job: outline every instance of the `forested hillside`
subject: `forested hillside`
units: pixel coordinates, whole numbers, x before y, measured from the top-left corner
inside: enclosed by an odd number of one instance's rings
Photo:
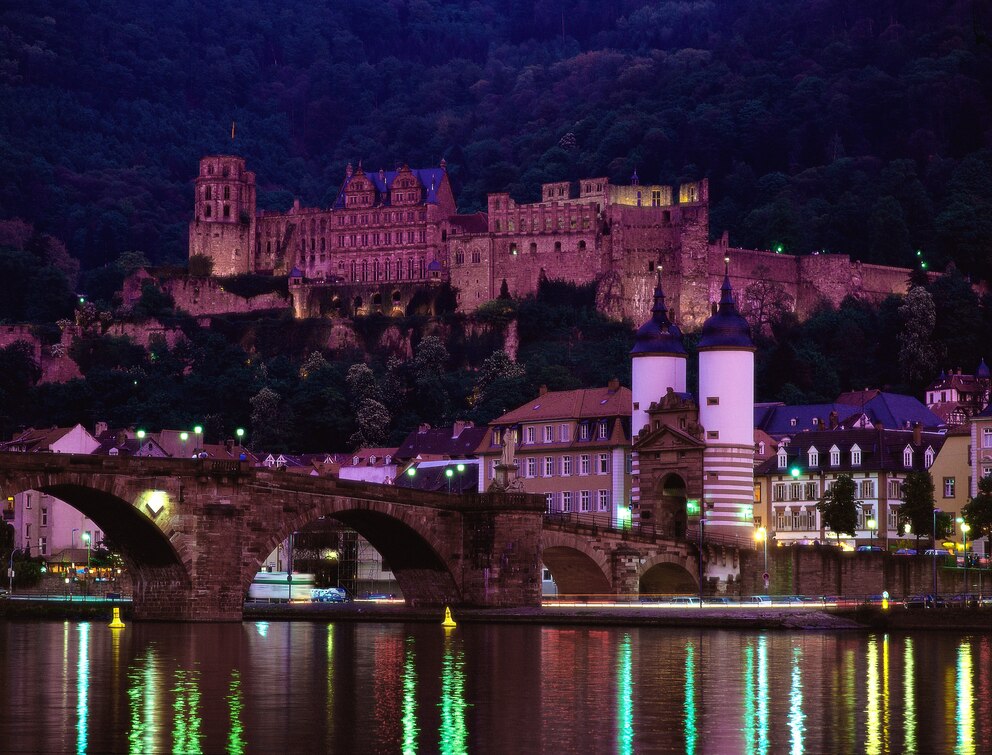
[[[349,160],[376,169],[402,161],[423,166],[446,158],[463,211],[481,207],[487,191],[509,189],[518,199],[535,199],[539,182],[602,174],[626,183],[635,167],[643,182],[711,178],[713,236],[728,230],[734,245],[804,252],[827,249],[868,261],[908,265],[917,247],[934,266],[953,259],[966,274],[992,278],[992,134],[990,5],[976,0],[715,0],[655,2],[640,0],[279,0],[141,0],[110,4],[87,0],[6,0],[0,14],[0,219],[22,218],[59,241],[89,270],[132,250],[159,262],[183,261],[196,160],[205,152],[237,152],[258,173],[262,206],[285,209],[295,194],[309,204],[330,204]]]

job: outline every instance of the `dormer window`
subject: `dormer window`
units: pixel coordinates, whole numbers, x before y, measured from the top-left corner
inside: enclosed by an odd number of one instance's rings
[[[797,425],[797,418],[791,418],[790,421],[790,426],[792,427],[796,427]]]
[[[608,423],[605,419],[599,422],[598,429],[598,439],[606,439],[608,436]]]
[[[818,466],[818,451],[815,447],[811,447],[808,451],[808,464],[810,467],[814,467]]]
[[[928,468],[932,466],[934,462],[935,455],[934,451],[932,447],[928,447],[924,454],[924,465]]]
[[[840,465],[840,449],[835,445],[830,448],[830,465],[835,467]]]
[[[759,455],[763,455],[765,454],[766,444],[762,441],[761,440],[758,444],[758,453]]]
[[[788,464],[787,454],[785,449],[780,449],[777,456],[777,465],[779,469],[783,469],[787,468]]]
[[[384,464],[388,466],[389,465],[391,465],[392,459],[390,455],[387,455],[384,459]]]
[[[360,460],[358,456],[354,456],[352,462],[353,466],[357,466],[358,465]]]
[[[373,455],[369,457],[369,464],[372,465],[376,464],[377,460],[377,456]]]
[[[903,463],[904,467],[909,468],[913,467],[913,449],[909,446],[905,446],[903,453]]]
[[[851,462],[852,466],[860,466],[862,462],[862,454],[861,449],[856,445],[851,448]]]

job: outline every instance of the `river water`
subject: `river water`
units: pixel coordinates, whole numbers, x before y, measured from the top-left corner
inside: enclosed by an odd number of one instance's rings
[[[642,628],[552,627],[462,624],[453,630],[426,624],[292,623],[258,622],[208,625],[130,624],[123,630],[110,630],[104,623],[0,622],[0,748],[3,752],[456,753],[611,753],[992,752],[992,635],[744,632]]]

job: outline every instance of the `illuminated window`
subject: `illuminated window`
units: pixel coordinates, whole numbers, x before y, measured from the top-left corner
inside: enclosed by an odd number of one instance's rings
[[[943,477],[943,498],[953,498],[955,495],[955,477]]]
[[[913,466],[913,451],[908,445],[903,452],[903,466],[909,468]]]

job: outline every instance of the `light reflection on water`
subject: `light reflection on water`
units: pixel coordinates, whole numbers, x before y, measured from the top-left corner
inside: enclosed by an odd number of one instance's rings
[[[760,754],[838,751],[979,753],[992,751],[992,637],[948,635],[808,634],[462,625],[447,632],[437,625],[266,623],[183,625],[132,624],[125,630],[110,630],[102,624],[0,622],[0,727],[3,749],[25,751],[238,753],[283,751],[374,752],[739,752]]]

